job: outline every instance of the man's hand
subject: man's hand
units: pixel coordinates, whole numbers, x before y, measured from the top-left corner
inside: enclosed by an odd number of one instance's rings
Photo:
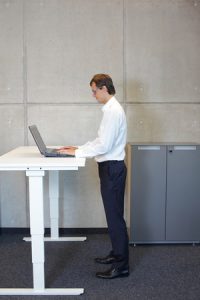
[[[57,152],[64,154],[73,155],[75,155],[75,150],[79,148],[78,147],[70,146],[66,146],[62,147],[58,149],[57,148]]]

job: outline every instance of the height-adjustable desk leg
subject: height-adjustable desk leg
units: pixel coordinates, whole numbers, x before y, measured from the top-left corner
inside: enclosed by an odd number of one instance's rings
[[[0,288],[0,295],[79,295],[84,292],[84,288],[56,288],[52,289],[50,288],[46,289],[45,286],[44,261],[45,261],[44,246],[44,225],[43,192],[43,181],[44,171],[26,171],[26,174],[29,178],[29,192],[30,214],[30,222],[31,242],[32,252],[33,274],[33,288]]]
[[[44,289],[45,285],[44,280],[44,224],[43,193],[43,181],[44,171],[27,171],[26,174],[29,178],[29,194],[30,216],[30,229],[32,244],[32,252],[33,274],[33,283],[34,289],[39,290]]]
[[[49,238],[45,238],[45,241],[85,241],[87,237],[59,237],[59,171],[49,171],[49,191],[50,207],[50,211],[51,231],[51,237]]]
[[[51,236],[49,237],[45,237],[44,240],[45,241],[84,241],[88,238],[84,236],[78,237],[59,237],[59,171],[55,170],[56,171],[49,171],[49,191],[50,211],[50,224]],[[31,241],[31,237],[24,237],[23,239],[26,241]]]

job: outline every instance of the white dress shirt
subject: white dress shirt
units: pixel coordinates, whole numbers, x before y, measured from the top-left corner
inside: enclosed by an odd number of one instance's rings
[[[99,129],[97,138],[92,141],[90,141],[83,145],[78,148],[75,152],[75,157],[95,157],[96,162],[101,162],[111,160],[123,160],[125,156],[125,150],[127,130],[126,117],[124,111],[122,107],[119,103],[114,96],[102,107],[103,117]]]

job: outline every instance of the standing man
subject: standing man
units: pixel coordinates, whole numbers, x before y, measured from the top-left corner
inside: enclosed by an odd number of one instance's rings
[[[97,272],[96,275],[99,278],[110,279],[120,277],[124,277],[129,275],[129,255],[128,244],[129,246],[126,224],[123,216],[124,212],[124,196],[126,176],[127,171],[124,163],[126,139],[127,132],[126,117],[122,107],[114,96],[115,94],[115,89],[111,77],[105,74],[97,74],[92,79],[90,84],[93,95],[99,103],[103,104],[102,110],[103,112],[103,117],[98,131],[98,135],[96,139],[79,147],[62,147],[58,152],[74,155],[77,157],[94,157],[98,164],[101,193],[105,211],[109,234],[112,246],[111,252],[105,257],[95,259],[95,263],[106,264],[111,264],[110,268],[104,272]]]

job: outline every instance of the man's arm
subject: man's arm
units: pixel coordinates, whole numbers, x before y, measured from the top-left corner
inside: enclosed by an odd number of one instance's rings
[[[95,156],[107,153],[112,147],[113,143],[114,143],[117,132],[119,129],[120,120],[120,116],[119,114],[112,111],[112,112],[105,112],[99,128],[97,138],[90,142],[88,142],[80,147],[66,146],[59,149],[57,150],[61,153],[67,154],[74,155],[77,157],[95,157]]]

